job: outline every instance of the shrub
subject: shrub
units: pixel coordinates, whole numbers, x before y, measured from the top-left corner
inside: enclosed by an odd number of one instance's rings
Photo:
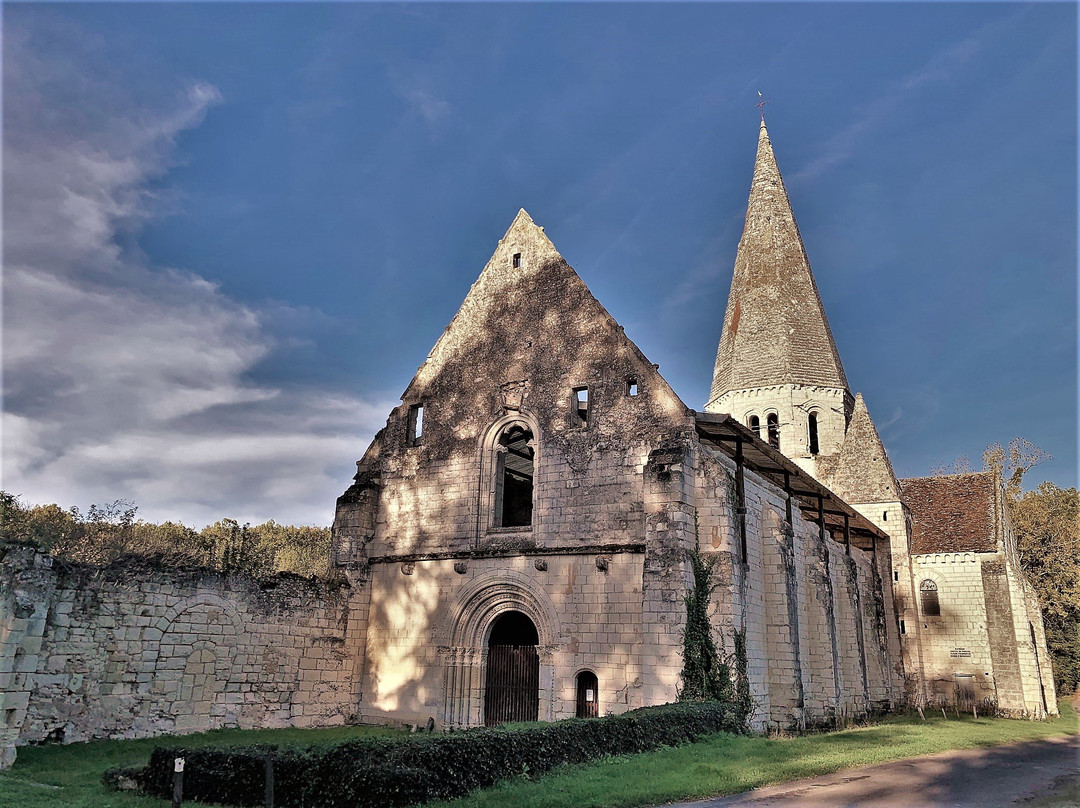
[[[742,725],[733,706],[719,702],[699,702],[644,708],[598,719],[569,719],[553,723],[475,729],[443,734],[364,739],[303,751],[262,747],[218,749],[156,748],[141,778],[146,791],[159,797],[171,796],[173,758],[185,757],[184,798],[240,806],[260,806],[264,798],[264,769],[266,756],[273,758],[275,803],[282,808],[357,808],[410,805],[437,798],[456,798],[509,777],[539,775],[565,763],[580,763],[610,755],[628,754],[688,743],[719,731],[740,732]]]

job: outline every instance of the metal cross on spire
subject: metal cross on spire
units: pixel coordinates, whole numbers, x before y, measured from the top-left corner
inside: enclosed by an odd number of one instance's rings
[[[757,93],[759,97],[759,101],[756,105],[760,112],[761,116],[761,120],[764,121],[765,113],[765,106],[770,102],[764,98],[760,90],[758,90]]]

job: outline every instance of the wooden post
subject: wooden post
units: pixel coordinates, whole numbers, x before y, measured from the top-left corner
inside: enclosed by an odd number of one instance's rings
[[[850,535],[849,516],[846,512],[844,515],[844,535],[845,551],[848,556],[850,556]]]
[[[265,794],[264,796],[265,808],[274,808],[274,778],[273,759],[272,755],[268,753],[264,759],[265,783]]]
[[[793,530],[793,519],[791,499],[792,495],[790,488],[790,474],[786,469],[784,472],[784,489],[787,497],[786,502],[786,518],[789,528]]]
[[[739,533],[741,561],[745,564],[748,560],[747,536],[746,531],[746,507],[744,483],[743,454],[743,448],[742,439],[737,437],[735,458],[736,466],[736,511]]]
[[[179,757],[174,759],[173,785],[172,808],[181,808],[183,800],[183,775],[185,759]]]
[[[825,540],[825,526],[823,504],[823,498],[819,493],[817,496],[817,519],[819,531],[819,538],[824,544]]]

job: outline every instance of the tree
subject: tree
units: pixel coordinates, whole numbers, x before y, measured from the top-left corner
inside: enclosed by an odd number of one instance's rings
[[[176,522],[151,523],[136,519],[137,508],[121,499],[104,505],[91,505],[84,515],[76,506],[66,510],[55,504],[28,507],[16,495],[0,491],[0,541],[30,542],[61,559],[104,566],[124,556],[140,557],[164,566],[192,568],[199,567],[260,577],[286,572],[308,577],[326,577],[329,573],[331,530],[325,527],[280,525],[271,520],[255,527],[229,519],[223,519],[198,531]]]
[[[1043,482],[1035,490],[1009,498],[1009,506],[1021,564],[1038,595],[1043,611],[1048,647],[1052,657],[1056,687],[1062,692],[1074,692],[1080,685],[1080,496],[1076,488],[1062,489],[1049,482]]]

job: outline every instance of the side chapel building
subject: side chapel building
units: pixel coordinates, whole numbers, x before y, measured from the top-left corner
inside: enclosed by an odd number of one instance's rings
[[[695,550],[715,563],[712,622],[725,654],[745,653],[756,728],[821,725],[907,700],[985,701],[1021,715],[1057,712],[1038,602],[1020,571],[999,478],[989,474],[898,481],[862,397],[851,393],[763,121],[752,185],[708,401],[701,412],[687,406],[586,287],[538,225],[522,209],[362,459],[353,483],[337,502],[334,556],[357,590],[350,619],[359,637],[354,679],[362,720],[436,721],[447,728],[601,714],[675,700],[679,693],[686,591],[693,585],[688,554]]]

